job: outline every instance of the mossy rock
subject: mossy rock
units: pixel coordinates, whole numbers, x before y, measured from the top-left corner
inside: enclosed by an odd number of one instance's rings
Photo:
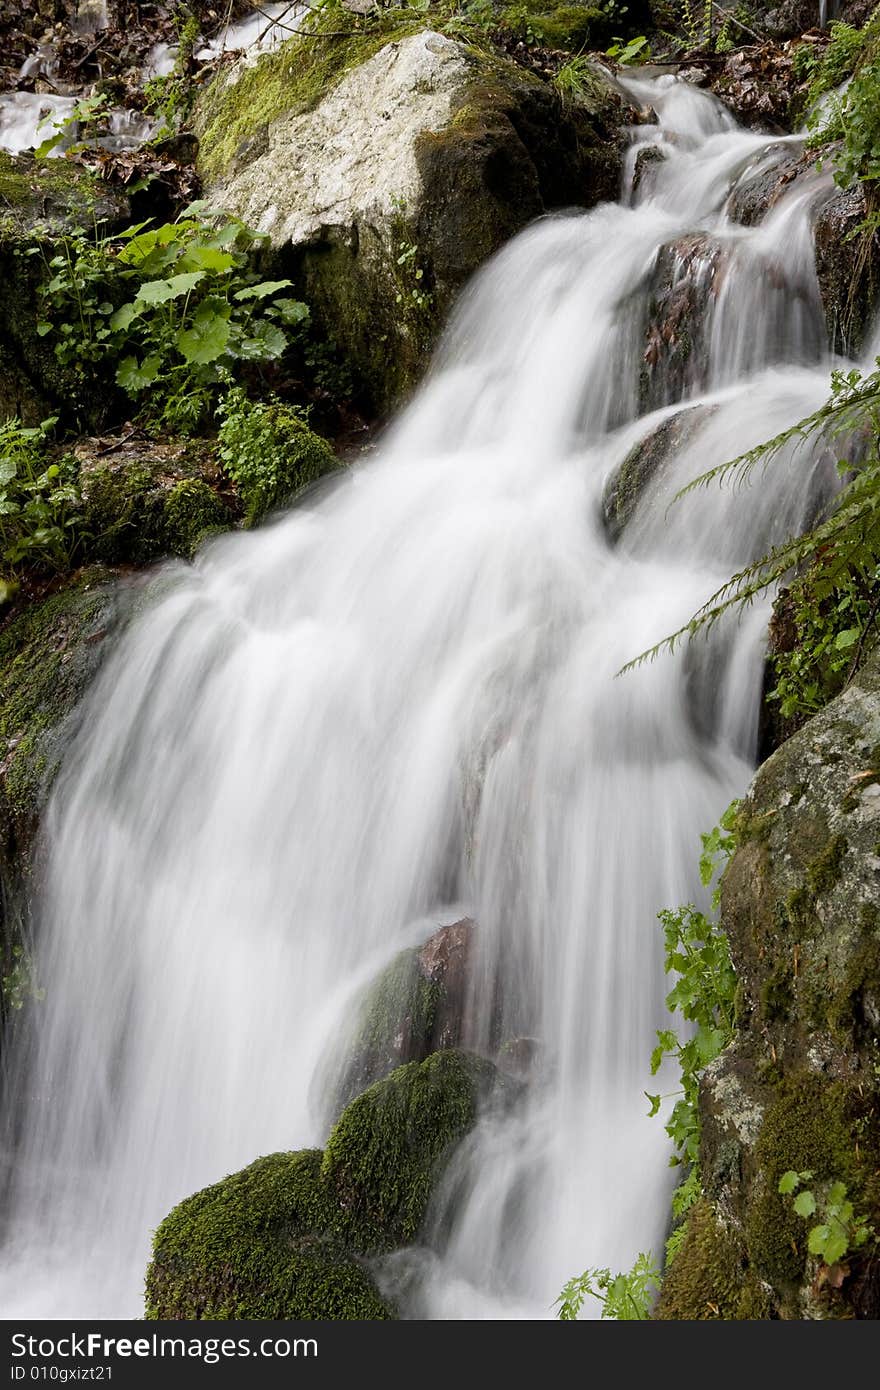
[[[108,563],[147,564],[171,554],[189,559],[206,536],[231,527],[240,513],[240,505],[219,471],[211,447],[200,441],[166,444],[135,443],[104,455],[93,442],[78,446],[83,503],[81,523],[86,551],[95,558]]]
[[[433,1053],[425,1061],[406,1064],[367,1089],[347,1107],[328,1138],[321,1171],[343,1214],[343,1228],[359,1249],[373,1253],[411,1243],[422,1225],[433,1192],[444,1167],[459,1141],[473,1128],[479,1114],[489,1103],[506,1104],[519,1092],[516,1085],[503,1077],[490,1062],[471,1054],[449,1050]]]
[[[183,1201],[158,1226],[146,1279],[146,1317],[153,1319],[386,1319],[396,1317],[395,1309],[376,1289],[366,1259],[409,1243],[420,1234],[430,1199],[451,1154],[487,1104],[509,1102],[520,1089],[502,1078],[490,1063],[464,1052],[445,1051],[395,1070],[348,1106],[331,1133],[324,1153],[314,1150],[270,1155]]]
[[[468,985],[468,972],[475,928],[470,918],[440,928],[421,946],[401,951],[366,990],[358,1006],[350,1037],[346,1040],[340,1075],[329,1082],[334,1116],[371,1084],[405,1063],[423,1060],[433,1052],[457,1048],[463,1039]]]
[[[748,1270],[744,1254],[709,1202],[701,1200],[688,1213],[686,1229],[682,1242],[665,1274],[654,1316],[660,1320],[738,1320],[767,1318],[770,1314],[770,1303],[756,1275]]]
[[[485,49],[465,45],[389,10],[354,39],[323,35],[305,44],[294,40],[254,68],[239,68],[207,89],[195,118],[202,138],[200,161],[210,199],[268,234],[277,273],[291,277],[312,308],[314,327],[335,343],[369,404],[381,412],[401,400],[419,379],[451,303],[472,272],[527,222],[551,208],[592,204],[617,194],[624,110],[620,97],[597,76],[586,80],[579,101],[565,103],[550,83]]]
[[[262,1157],[247,1168],[186,1199],[167,1216],[156,1231],[152,1261],[146,1275],[146,1315],[147,1319],[260,1320],[385,1320],[396,1316],[391,1306],[382,1299],[364,1263],[326,1232],[332,1221],[320,1172],[322,1154],[317,1149]]]
[[[711,406],[686,406],[660,423],[632,448],[606,484],[602,500],[603,520],[610,539],[615,542],[619,540],[649,490],[663,481],[666,470],[714,411]]]
[[[822,1222],[822,1203],[833,1185],[842,1183],[856,1215],[880,1231],[880,910],[877,905],[877,877],[880,872],[880,657],[873,655],[846,690],[786,741],[759,769],[737,815],[737,848],[722,881],[721,917],[738,977],[737,1033],[731,1045],[703,1072],[700,1082],[700,1171],[704,1190],[735,1250],[737,1266],[746,1284],[767,1299],[771,1316],[789,1318],[876,1318],[880,1313],[880,1264],[875,1237],[849,1251],[829,1269],[808,1248],[809,1229]],[[719,1287],[717,1230],[701,1215],[667,1275],[669,1316],[695,1316],[693,1297],[724,1305],[711,1291]],[[807,1172],[817,1205],[815,1220],[796,1215],[791,1197],[779,1193],[779,1179],[788,1171]]]
[[[66,743],[70,717],[103,660],[107,638],[119,619],[121,597],[109,571],[90,566],[45,598],[30,604],[17,614],[13,611],[0,630],[0,748],[4,753],[0,777],[0,805],[5,809],[4,828],[19,848],[30,842]]]

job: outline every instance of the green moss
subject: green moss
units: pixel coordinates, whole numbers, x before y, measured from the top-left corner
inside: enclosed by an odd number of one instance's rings
[[[231,526],[233,518],[229,507],[202,477],[197,476],[203,462],[184,454],[174,458],[147,454],[133,458],[89,464],[82,472],[83,514],[82,527],[87,536],[87,550],[100,560],[110,563],[146,564],[168,555],[191,557],[203,533]]]
[[[769,1303],[756,1277],[747,1271],[744,1254],[716,1214],[711,1204],[703,1198],[688,1213],[687,1227],[682,1243],[665,1274],[655,1315],[660,1320],[737,1320],[769,1317]]]
[[[418,950],[413,948],[401,952],[382,973],[364,999],[349,1050],[349,1061],[339,1085],[337,1107],[341,1109],[378,1079],[386,1075],[404,1061],[421,1061],[430,1053],[435,1022],[444,994],[443,986],[426,978],[420,967]]]
[[[110,210],[107,188],[80,166],[61,158],[37,161],[30,155],[13,156],[0,150],[0,232],[32,231],[38,226],[57,228],[59,224],[74,226],[76,222]]]
[[[165,540],[168,552],[190,558],[203,538],[229,526],[230,516],[225,504],[213,489],[203,479],[183,479],[167,493],[164,510]]]
[[[807,870],[807,879],[811,892],[817,896],[829,892],[840,879],[842,862],[847,848],[846,839],[839,834],[830,838],[822,850],[809,864]]]
[[[424,19],[402,20],[394,11],[370,17],[367,27],[354,27],[342,36],[337,32],[322,35],[321,29],[339,31],[345,20],[335,7],[326,19],[319,18],[314,27],[316,35],[305,42],[293,37],[271,54],[263,55],[253,67],[244,68],[235,82],[222,78],[210,86],[199,102],[194,122],[200,138],[199,169],[205,180],[221,180],[275,119],[284,114],[297,115],[312,110],[324,96],[335,88],[349,70],[363,64],[386,44],[426,27]]]
[[[803,1277],[806,1260],[807,1224],[794,1213],[791,1200],[778,1192],[779,1177],[788,1170],[813,1172],[815,1184],[839,1180],[845,1182],[858,1209],[872,1208],[876,1204],[877,1158],[877,1119],[872,1095],[861,1083],[829,1082],[809,1072],[788,1077],[777,1089],[776,1099],[767,1109],[755,1151],[757,1175],[751,1189],[745,1223],[749,1258],[758,1271],[782,1290],[795,1287]],[[866,1133],[866,1118],[873,1131]]]
[[[763,1022],[770,1022],[788,1015],[793,1001],[792,970],[789,962],[781,962],[769,971],[761,981],[760,992],[760,1016]]]
[[[546,0],[520,0],[499,10],[498,25],[526,41],[536,41],[548,47],[579,52],[591,44],[595,46],[612,34],[608,13],[597,6],[548,4]]]
[[[479,1109],[501,1081],[493,1064],[472,1055],[450,1050],[434,1053],[424,1061],[403,1065],[371,1087],[349,1105],[329,1136],[321,1173],[344,1213],[343,1232],[364,1251],[388,1249],[413,1241],[422,1224],[434,1186],[451,1151],[475,1123]]]
[[[321,1152],[311,1150],[265,1156],[243,1170],[185,1200],[168,1215],[156,1231],[152,1260],[146,1275],[146,1318],[151,1319],[202,1319],[385,1320],[394,1316],[391,1306],[382,1300],[362,1262],[325,1233],[333,1223],[330,1203],[320,1176]]]

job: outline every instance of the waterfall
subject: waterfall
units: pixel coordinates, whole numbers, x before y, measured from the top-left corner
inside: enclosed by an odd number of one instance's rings
[[[468,1044],[484,1048],[493,1009],[504,1036],[536,1039],[535,1077],[515,1114],[480,1125],[461,1149],[440,1200],[444,1241],[390,1258],[381,1274],[414,1316],[548,1317],[562,1283],[589,1264],[627,1268],[639,1250],[661,1251],[672,1177],[662,1120],[645,1115],[653,1033],[667,1022],[658,909],[699,898],[698,838],[747,785],[755,759],[767,604],[722,624],[712,638],[615,679],[621,665],[682,624],[732,572],[809,520],[828,465],[805,450],[782,457],[750,489],[711,487],[669,506],[681,484],[804,416],[826,398],[830,368],[810,236],[810,195],[800,183],[753,229],[730,220],[734,188],[792,144],[740,130],[715,99],[670,77],[626,79],[633,100],[654,108],[657,124],[637,127],[621,202],[537,222],[488,263],[462,298],[424,387],[368,460],[261,529],[212,541],[192,565],[168,564],[100,676],[54,792],[44,828],[45,881],[37,926],[38,1027],[13,1060],[7,1225],[0,1298],[7,1316],[137,1316],[152,1229],[176,1201],[265,1153],[323,1143],[327,1122],[320,1083],[356,994],[400,949],[466,912],[477,921]],[[699,247],[687,373],[655,390],[645,347],[663,256],[686,239]],[[631,450],[686,414],[689,428],[678,431],[615,540],[602,519],[605,492]],[[674,291],[687,259],[672,252]]]

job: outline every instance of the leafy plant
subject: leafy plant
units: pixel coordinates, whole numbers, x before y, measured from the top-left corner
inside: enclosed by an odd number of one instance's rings
[[[655,1296],[660,1284],[660,1271],[652,1257],[640,1252],[630,1272],[614,1274],[608,1269],[589,1269],[567,1282],[556,1302],[559,1308],[558,1316],[559,1320],[576,1320],[588,1295],[602,1304],[601,1318],[617,1320],[645,1320],[649,1319]]]
[[[642,35],[626,40],[615,37],[611,46],[605,50],[606,56],[613,58],[620,64],[625,66],[638,62],[648,62],[651,55],[650,43],[646,36]]]
[[[865,1217],[856,1214],[845,1184],[839,1181],[808,1187],[804,1185],[813,1181],[813,1173],[808,1170],[800,1172],[789,1170],[779,1180],[778,1189],[781,1195],[792,1196],[794,1212],[805,1220],[816,1217],[816,1223],[810,1227],[808,1238],[808,1250],[827,1266],[837,1265],[849,1254],[858,1250],[876,1233]]]
[[[34,157],[39,160],[47,159],[66,142],[73,148],[78,148],[97,135],[103,126],[109,103],[105,93],[95,93],[78,101],[68,115],[52,122],[52,133],[45,137],[34,150]]]
[[[235,483],[245,504],[247,521],[251,524],[299,490],[334,468],[336,461],[330,446],[309,428],[304,412],[274,399],[252,402],[241,388],[233,388],[222,398],[216,412],[221,421],[219,433],[219,451],[225,470]]]
[[[699,1139],[698,1093],[700,1072],[717,1057],[733,1036],[736,978],[731,961],[727,937],[717,922],[689,904],[678,909],[660,912],[665,938],[665,971],[678,977],[666,998],[666,1007],[694,1026],[684,1041],[671,1028],[657,1032],[657,1044],[651,1056],[651,1074],[656,1075],[667,1055],[677,1063],[682,1088],[665,1127],[676,1148],[672,1164],[697,1164]],[[733,802],[716,828],[701,837],[700,873],[703,884],[709,886],[729,860],[735,846],[735,821],[738,803]],[[663,1096],[646,1092],[652,1116],[658,1113]],[[717,884],[712,896],[713,915],[718,913],[721,886]]]
[[[309,318],[306,305],[282,293],[291,286],[290,280],[262,281],[251,268],[251,254],[262,239],[239,221],[195,203],[174,222],[155,227],[140,223],[118,237],[69,236],[47,264],[47,276],[41,288],[41,318],[36,331],[52,340],[57,360],[79,371],[105,365],[112,368],[117,385],[135,400],[145,400],[145,418],[182,432],[192,431],[210,415],[219,386],[229,384],[238,363],[275,361],[287,348],[289,331]]]
[[[25,427],[17,417],[0,424],[0,560],[13,571],[26,561],[61,569],[69,564],[76,545],[75,525],[79,498],[74,465],[68,460],[49,464],[44,450],[57,420],[53,417],[34,427]]]

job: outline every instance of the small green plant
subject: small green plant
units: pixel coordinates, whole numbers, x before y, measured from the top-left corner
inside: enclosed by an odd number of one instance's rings
[[[629,1273],[612,1274],[609,1269],[589,1269],[566,1284],[556,1301],[559,1320],[576,1320],[588,1295],[602,1304],[601,1318],[617,1320],[648,1320],[660,1283],[660,1272],[651,1255],[640,1253]]]
[[[780,1194],[793,1197],[793,1209],[797,1215],[807,1221],[815,1218],[816,1223],[810,1227],[808,1238],[808,1251],[829,1267],[839,1264],[849,1254],[858,1251],[876,1233],[865,1217],[856,1214],[845,1184],[839,1181],[807,1187],[813,1183],[813,1173],[808,1170],[800,1172],[789,1170],[779,1180],[778,1189]]]
[[[613,58],[621,65],[628,65],[640,62],[646,62],[650,61],[651,51],[649,41],[646,36],[642,35],[626,40],[619,38],[614,38],[611,46],[605,50],[606,56]]]
[[[683,1041],[673,1029],[658,1031],[657,1044],[651,1056],[651,1074],[656,1075],[667,1055],[677,1063],[682,1087],[665,1127],[675,1147],[672,1164],[694,1164],[698,1163],[699,1136],[698,1093],[700,1072],[721,1052],[733,1036],[736,978],[731,961],[727,937],[718,923],[690,904],[677,909],[660,912],[665,938],[665,971],[678,977],[666,1000],[666,1007],[694,1027]],[[709,886],[728,861],[735,847],[735,824],[738,802],[733,802],[716,828],[701,837],[700,875],[704,885]],[[663,1096],[646,1092],[651,1115],[659,1113]],[[713,915],[717,917],[721,885],[716,885],[712,898]]]
[[[290,331],[308,319],[308,307],[283,293],[291,284],[290,280],[262,281],[251,268],[251,255],[262,239],[239,221],[195,203],[174,222],[155,227],[140,223],[118,237],[75,235],[67,238],[49,262],[41,292],[39,334],[50,338],[58,361],[86,377],[88,368],[110,367],[118,386],[132,398],[145,403],[144,418],[185,433],[194,430],[210,416],[219,387],[229,384],[239,362],[263,363],[279,358],[287,348]]]
[[[109,102],[105,93],[96,93],[78,101],[68,115],[52,122],[52,133],[45,137],[34,150],[34,157],[39,160],[46,159],[67,142],[73,149],[80,149],[103,130],[108,111]]]
[[[335,467],[336,461],[330,446],[308,427],[305,413],[274,398],[256,402],[249,400],[242,388],[233,388],[222,398],[216,412],[221,422],[219,433],[220,456],[225,470],[235,483],[245,505],[247,523],[252,524],[269,510]]]
[[[46,447],[57,419],[53,417],[34,427],[24,427],[17,417],[0,424],[0,559],[10,573],[26,562],[59,569],[69,566],[76,544],[76,525],[79,500],[75,468],[71,459],[52,464],[47,460]]]

